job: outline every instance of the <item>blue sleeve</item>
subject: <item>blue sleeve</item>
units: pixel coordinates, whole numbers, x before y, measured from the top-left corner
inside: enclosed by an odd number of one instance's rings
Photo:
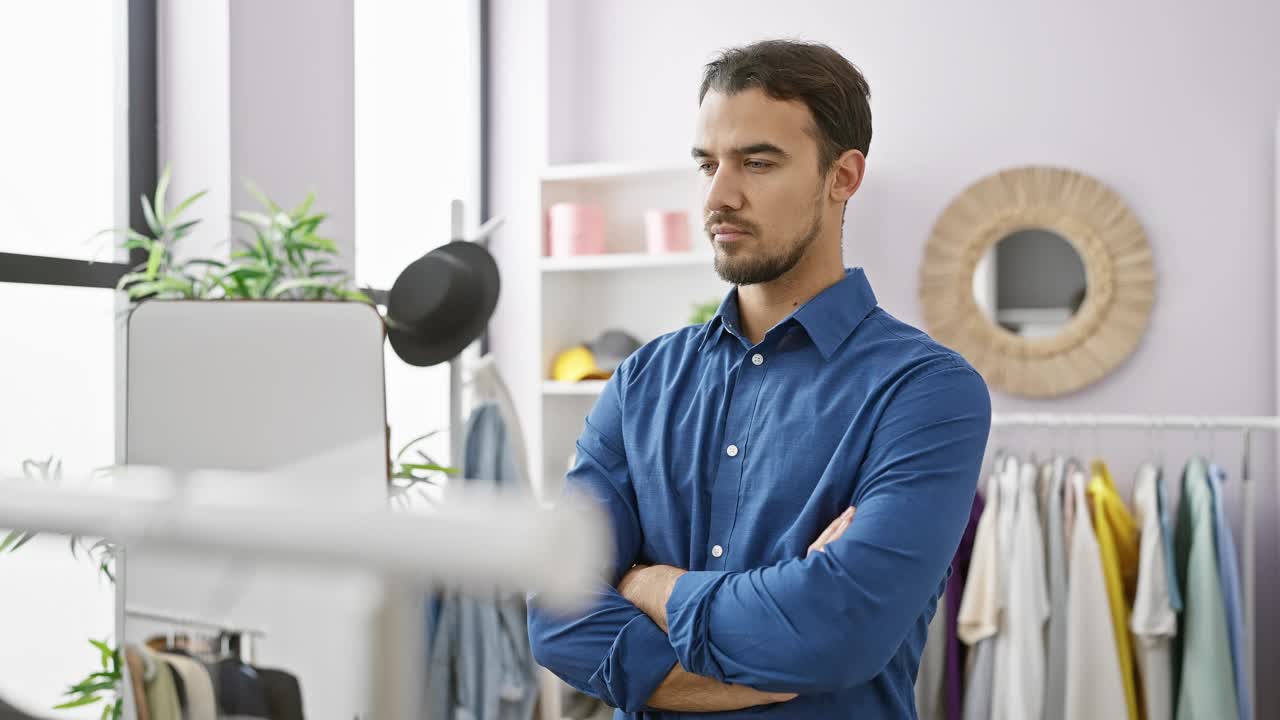
[[[830,691],[865,683],[882,671],[937,592],[967,523],[990,425],[990,398],[982,379],[968,366],[952,366],[902,382],[880,416],[861,467],[852,503],[857,507],[855,520],[837,541],[809,556],[742,572],[698,571],[680,576],[666,605],[669,638],[683,667],[689,672],[768,691],[806,693]]]
[[[620,372],[608,382],[589,418],[577,445],[576,460],[566,479],[565,493],[586,496],[601,506],[608,516],[613,534],[614,551],[606,585],[603,581],[580,611],[568,615],[537,607],[535,596],[530,596],[528,628],[534,659],[573,687],[627,712],[640,710],[676,663],[676,656],[663,630],[614,588],[637,556],[643,539],[635,497],[627,467],[621,429]]]

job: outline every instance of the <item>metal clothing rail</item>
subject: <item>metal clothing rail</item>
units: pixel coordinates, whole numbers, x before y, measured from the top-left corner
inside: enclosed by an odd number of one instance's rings
[[[163,623],[191,628],[196,628],[261,638],[266,636],[266,631],[245,627],[235,624],[212,622],[207,620],[197,619],[173,613],[142,609],[134,607],[130,607],[125,610],[126,617],[135,619],[155,621]]]
[[[1280,431],[1280,416],[1216,416],[1117,414],[1094,414],[994,413],[992,419],[992,428],[1082,428],[1086,429],[1119,428],[1154,430],[1187,430],[1212,433],[1222,431],[1244,433],[1244,461],[1240,480],[1243,494],[1243,548],[1241,561],[1244,568],[1244,593],[1247,662],[1246,685],[1255,715],[1257,706],[1255,636],[1257,626],[1255,613],[1256,567],[1255,533],[1256,521],[1255,483],[1249,481],[1249,434],[1254,431]]]
[[[126,607],[123,614],[128,618],[160,622],[172,626],[180,626],[186,628],[214,631],[230,643],[230,648],[234,655],[252,664],[255,660],[256,640],[266,637],[266,632],[258,629],[249,628],[233,624],[213,622],[172,613]]]
[[[1280,430],[1280,417],[1270,416],[1206,416],[1182,415],[1095,414],[1063,414],[1021,413],[1007,414],[995,413],[992,419],[992,427],[1007,427],[1024,426],[1085,428],[1098,427],[1116,427],[1161,430],[1162,429],[1242,431],[1253,430]]]

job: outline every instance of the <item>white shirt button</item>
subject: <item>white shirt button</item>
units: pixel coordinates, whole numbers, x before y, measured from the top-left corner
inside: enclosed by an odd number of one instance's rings
[[[739,449],[736,445],[730,444],[726,450],[728,457],[735,457],[739,454]]]
[[[753,364],[757,366],[762,365],[764,361],[764,356],[758,353],[752,356],[752,360]]]
[[[713,557],[718,558],[722,556],[724,552],[722,546],[717,544],[712,549],[712,553]]]

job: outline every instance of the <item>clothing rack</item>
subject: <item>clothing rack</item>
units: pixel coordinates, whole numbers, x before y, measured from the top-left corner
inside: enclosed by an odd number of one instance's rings
[[[1113,428],[1143,429],[1151,431],[1178,430],[1215,433],[1219,431],[1242,432],[1244,437],[1242,468],[1240,479],[1243,495],[1243,546],[1241,562],[1244,567],[1243,589],[1246,633],[1246,687],[1256,710],[1256,665],[1254,632],[1256,628],[1255,601],[1255,575],[1256,553],[1255,545],[1256,509],[1254,483],[1250,482],[1249,463],[1250,433],[1254,431],[1280,431],[1280,416],[1206,416],[1184,415],[1096,414],[994,413],[992,419],[992,428],[1082,428],[1086,429]]]
[[[134,608],[126,608],[125,615],[130,618],[155,621],[168,624],[186,627],[217,631],[222,633],[249,636],[260,638],[266,637],[267,633],[262,630],[227,624],[206,621],[172,613]]]
[[[140,543],[176,551],[207,553],[248,562],[353,569],[376,574],[382,579],[383,601],[374,621],[379,629],[368,671],[373,707],[369,717],[421,717],[422,658],[411,640],[420,636],[422,589],[440,581],[471,589],[544,592],[545,602],[567,606],[588,594],[606,554],[606,520],[592,505],[567,500],[549,509],[528,498],[454,490],[427,515],[337,507],[300,511],[294,507],[240,507],[189,503],[177,491],[163,496],[131,494],[118,485],[48,486],[0,476],[0,527],[108,538],[126,549],[117,559],[117,572],[122,578],[129,548]],[[142,608],[125,608],[123,583],[117,585],[117,640],[122,638],[125,617],[159,616],[161,622],[192,619]],[[124,693],[126,713],[131,709],[130,693]],[[127,468],[112,474],[119,479],[128,474]]]
[[[255,660],[256,640],[266,637],[267,633],[262,630],[235,625],[212,622],[168,612],[141,609],[136,607],[126,607],[124,614],[127,618],[152,621],[189,628],[216,632],[219,638],[228,640],[231,652],[246,662],[252,664]]]

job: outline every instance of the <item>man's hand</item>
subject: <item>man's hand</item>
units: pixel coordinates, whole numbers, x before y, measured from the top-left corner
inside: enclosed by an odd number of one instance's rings
[[[630,569],[619,582],[617,588],[620,593],[648,616],[665,632],[667,631],[666,604],[677,579],[687,571],[681,569],[664,565],[645,566],[637,564]]]
[[[726,684],[710,678],[689,673],[677,663],[647,702],[648,706],[658,709],[685,712],[713,712],[733,710],[788,701],[796,697],[795,693],[776,693],[760,691],[747,686]],[[658,565],[650,566],[637,564],[632,567],[618,583],[618,591],[654,621],[665,633],[667,629],[666,604],[677,579],[686,571],[672,566]]]
[[[839,538],[852,522],[856,508],[850,505],[840,516],[833,520],[808,549],[807,555],[813,552],[824,552],[824,548],[829,544]]]

